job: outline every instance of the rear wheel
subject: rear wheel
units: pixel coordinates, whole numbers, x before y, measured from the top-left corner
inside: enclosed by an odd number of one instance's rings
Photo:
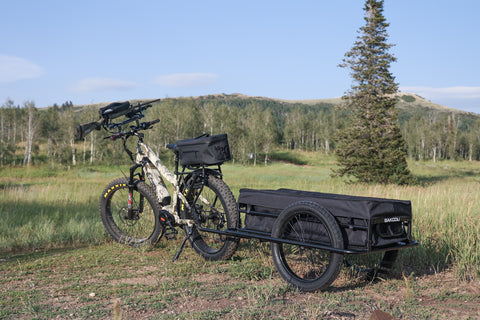
[[[229,228],[237,228],[239,224],[239,216],[234,196],[224,181],[213,176],[208,176],[207,179],[201,178],[195,178],[192,176],[187,179],[185,186],[182,187],[182,193],[187,197],[187,201],[193,210],[188,210],[182,203],[180,213],[181,217],[185,219],[191,219],[195,221],[191,235],[189,239],[195,251],[207,260],[215,261],[229,259],[238,247],[239,239],[216,233],[204,231],[200,231],[197,227],[223,231]],[[189,232],[189,226],[184,226],[185,232]]]
[[[279,274],[289,283],[302,291],[313,291],[327,288],[337,277],[341,268],[343,258],[342,254],[331,252],[327,250],[309,247],[308,244],[315,244],[333,248],[343,249],[343,238],[339,227],[335,219],[327,210],[312,202],[297,202],[286,208],[277,219],[272,230],[272,237],[287,240],[293,240],[305,243],[305,245],[296,245],[278,242],[271,242],[272,257]]]
[[[103,224],[107,231],[115,241],[128,244],[134,246],[138,246],[147,243],[153,244],[156,243],[163,230],[157,218],[160,209],[153,189],[142,181],[136,179],[130,195],[130,189],[128,186],[129,178],[121,178],[113,181],[104,189],[100,198],[100,213]]]

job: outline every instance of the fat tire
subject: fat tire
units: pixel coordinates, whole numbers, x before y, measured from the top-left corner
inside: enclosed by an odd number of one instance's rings
[[[291,245],[279,242],[271,242],[271,252],[274,264],[277,270],[284,280],[294,287],[302,291],[310,291],[323,290],[329,287],[337,277],[340,271],[343,260],[343,254],[328,251],[304,246]],[[307,243],[313,240],[308,240],[308,235],[302,233],[303,229],[302,225],[313,221],[318,225],[322,224],[325,236],[326,243],[323,244],[333,248],[344,249],[344,244],[342,234],[337,222],[333,216],[325,209],[316,203],[305,201],[299,201],[285,208],[276,220],[272,230],[272,237],[281,239],[292,238],[291,234],[295,234],[294,240]],[[301,268],[297,268],[300,264]]]
[[[134,180],[133,197],[132,201],[133,209],[138,210],[138,215],[133,219],[127,219],[125,216],[128,206],[129,178],[120,178],[109,183],[100,196],[100,204],[99,204],[101,220],[106,230],[115,241],[133,246],[140,246],[144,244],[155,244],[164,230],[159,221],[158,217],[160,209],[155,193],[152,187],[140,180]]]
[[[199,226],[207,228],[214,228],[218,230],[235,229],[239,226],[239,215],[235,199],[231,191],[224,181],[210,174],[205,181],[203,186],[197,189],[202,191],[186,192],[185,186],[182,186],[182,192],[190,194],[187,200],[191,206],[196,208],[203,217],[210,217],[212,213],[211,207],[202,203],[199,199],[198,192],[212,203],[214,203],[216,214],[221,213],[220,219],[224,222],[218,223],[210,219],[200,222]],[[239,243],[239,238],[232,237],[209,232],[199,232],[195,223],[192,230],[192,235],[188,238],[194,250],[206,260],[211,261],[228,260],[235,252]],[[185,210],[180,210],[181,217],[185,219],[193,219],[193,215]],[[191,185],[193,177],[191,176],[185,180],[187,186]],[[189,227],[185,225],[184,228],[185,232],[190,232]],[[194,183],[194,189],[202,183]],[[194,199],[198,199],[198,203],[193,203]]]

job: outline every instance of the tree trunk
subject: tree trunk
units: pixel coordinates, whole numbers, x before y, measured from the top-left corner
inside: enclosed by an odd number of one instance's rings
[[[86,156],[86,138],[84,138],[83,149],[83,163],[85,166]]]
[[[23,163],[24,167],[25,165],[30,166],[31,162],[31,153],[33,141],[34,133],[34,127],[35,129],[34,120],[33,107],[30,107],[28,111],[27,130],[26,138],[25,155]]]
[[[75,143],[73,138],[70,139],[72,154],[72,165],[75,166],[76,166],[76,156]]]
[[[0,123],[0,166],[3,166],[4,162],[4,117],[2,116],[0,120],[1,120]]]
[[[93,164],[94,156],[94,135],[92,132],[91,137],[90,150],[91,154],[90,158],[90,162],[91,166]]]
[[[17,129],[16,120],[14,120],[13,125],[13,132],[12,139],[13,139],[12,143],[13,151],[12,150],[13,158],[13,166],[17,165],[16,164],[16,131]]]

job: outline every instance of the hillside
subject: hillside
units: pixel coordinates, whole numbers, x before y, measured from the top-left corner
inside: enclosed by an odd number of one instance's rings
[[[399,92],[396,96],[398,100],[397,107],[401,109],[407,110],[413,108],[422,108],[439,111],[440,112],[450,112],[468,114],[469,112],[464,111],[437,104],[427,100],[413,93]],[[328,99],[323,99],[301,100],[288,100],[276,99],[279,101],[290,103],[301,103],[305,104],[312,105],[320,103],[326,103],[334,105],[338,105],[342,103],[342,98],[330,98]]]
[[[308,151],[322,151],[326,154],[332,154],[336,147],[335,132],[347,123],[349,110],[334,108],[342,102],[341,98],[306,100],[286,100],[235,94],[216,94],[193,97],[163,98],[151,108],[146,116],[150,119],[160,119],[163,124],[155,127],[149,136],[159,151],[166,142],[199,135],[208,132],[212,134],[221,132],[228,134],[234,158],[242,163],[248,162],[250,153],[269,155],[277,149],[286,149]],[[85,141],[81,148],[72,139],[77,125],[98,119],[98,109],[108,104],[109,102],[86,105],[74,105],[70,102],[62,105],[44,109],[40,112],[28,112],[23,108],[0,108],[0,119],[6,119],[0,129],[0,137],[7,137],[6,143],[0,143],[0,164],[17,163],[23,159],[28,159],[23,152],[26,140],[23,133],[29,130],[28,124],[30,118],[36,120],[37,130],[30,135],[33,155],[38,163],[46,162],[75,163],[80,155],[84,163],[89,159],[90,163],[106,161],[115,152],[114,147],[104,141],[101,134],[91,133],[90,149]],[[399,92],[397,96],[399,115],[399,121],[403,136],[406,141],[410,159],[457,159],[480,160],[480,115],[438,105],[413,94]],[[130,100],[132,104],[140,100]]]
[[[334,98],[299,100],[293,100],[281,99],[257,96],[250,96],[238,93],[231,94],[214,94],[202,96],[190,97],[167,98],[163,98],[162,101],[174,100],[174,101],[195,99],[196,100],[214,102],[228,102],[237,105],[244,105],[250,102],[256,101],[263,105],[295,105],[316,106],[333,107],[341,104],[342,100],[340,97]],[[399,92],[396,96],[398,101],[397,106],[401,119],[403,114],[410,118],[411,115],[418,114],[425,114],[431,112],[442,114],[451,113],[476,118],[480,117],[479,114],[469,112],[437,104],[427,100],[413,93]],[[111,102],[105,102],[92,105],[76,105],[75,109],[80,111],[89,106],[94,106],[99,108],[106,105]],[[141,100],[131,100],[132,103]]]
[[[473,117],[480,117],[480,115],[473,113],[437,104],[427,100],[424,98],[412,93],[400,92],[396,95],[397,101],[397,107],[401,113],[414,114],[431,112],[437,112],[443,114],[448,113],[452,113],[464,115],[469,115]],[[336,106],[341,104],[342,100],[340,97],[336,98],[315,99],[303,100],[292,100],[271,98],[255,96],[249,96],[237,93],[229,95],[225,94],[219,94],[197,97],[192,98],[195,99],[210,99],[212,98],[225,101],[237,99],[265,101],[273,101],[284,104],[293,104],[291,105],[299,104],[315,106],[313,105],[325,105]]]

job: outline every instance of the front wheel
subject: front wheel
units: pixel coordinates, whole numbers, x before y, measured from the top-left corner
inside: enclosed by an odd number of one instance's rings
[[[229,228],[237,228],[239,224],[239,216],[234,196],[224,181],[214,176],[209,175],[205,178],[192,176],[186,179],[186,183],[182,188],[182,192],[186,197],[191,209],[190,211],[183,204],[180,213],[181,217],[185,219],[191,219],[195,221],[191,235],[189,239],[191,244],[195,251],[207,260],[214,261],[229,259],[234,253],[238,247],[239,239],[217,233],[205,231],[200,231],[197,227],[219,231],[223,231]],[[184,226],[185,232],[190,231],[188,226]]]
[[[279,238],[278,242],[271,242],[271,250],[273,261],[280,275],[293,286],[304,291],[312,291],[325,289],[335,280],[339,273],[344,255],[327,250],[309,246],[309,244],[330,248],[343,249],[344,244],[340,229],[334,217],[322,207],[312,202],[301,201],[288,206],[275,221],[272,231],[272,238]],[[290,244],[281,241],[286,241],[290,240],[303,243],[306,245]]]
[[[155,244],[163,230],[158,220],[159,208],[158,201],[152,188],[143,181],[138,180],[134,180],[134,186],[131,190],[128,186],[129,178],[121,178],[113,181],[104,189],[100,198],[100,213],[103,224],[107,231],[115,241],[135,246],[139,246],[145,243]]]

